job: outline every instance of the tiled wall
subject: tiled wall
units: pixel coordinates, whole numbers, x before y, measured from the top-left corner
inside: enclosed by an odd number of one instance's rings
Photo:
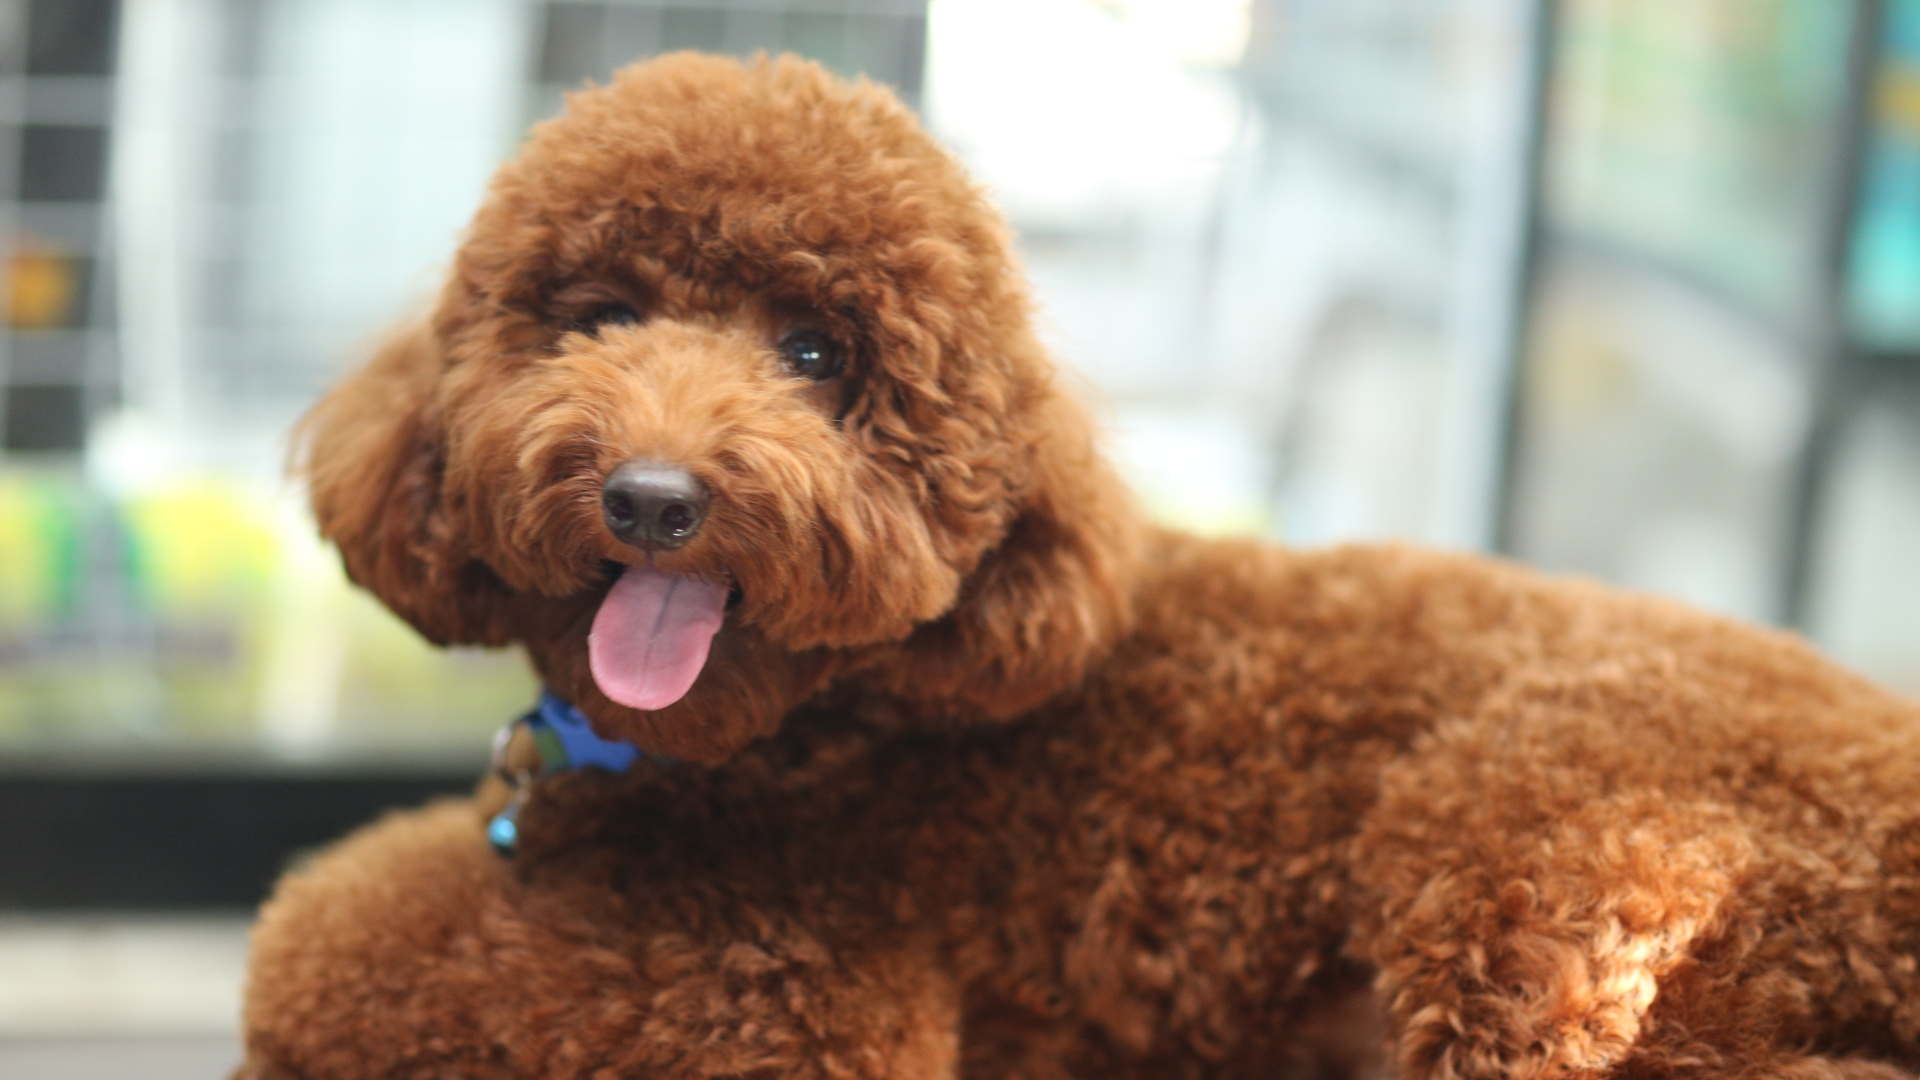
[[[112,331],[114,311],[103,210],[111,135],[112,76],[118,0],[16,0],[0,5],[0,213],[0,236],[5,236],[5,329],[0,335],[0,384],[4,384],[4,407],[0,409],[0,443],[8,451],[74,451],[81,447],[87,416],[116,400],[118,375]]]

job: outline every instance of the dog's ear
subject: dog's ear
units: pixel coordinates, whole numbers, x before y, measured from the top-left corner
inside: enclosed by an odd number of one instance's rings
[[[296,429],[296,471],[305,476],[320,532],[340,549],[349,578],[371,592],[434,643],[501,645],[510,641],[510,592],[473,554],[442,505],[443,441],[433,402],[435,387],[445,362],[431,329],[423,324],[405,328],[391,337],[366,366],[341,382],[313,407]]]
[[[1028,711],[1076,683],[1130,625],[1131,597],[1146,529],[1128,490],[1096,450],[1091,420],[1078,402],[1056,392],[1037,413],[1031,472],[1008,531],[965,581],[954,609],[917,630],[868,676],[887,691],[937,713],[1006,719]]]

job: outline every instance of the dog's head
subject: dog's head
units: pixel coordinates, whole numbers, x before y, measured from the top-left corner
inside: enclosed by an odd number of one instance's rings
[[[1031,326],[1032,308],[1003,224],[959,167],[884,89],[844,83],[794,58],[748,64],[681,53],[622,71],[609,86],[580,93],[495,177],[431,321],[403,333],[320,403],[306,421],[304,459],[318,520],[355,578],[436,643],[525,643],[544,678],[609,734],[662,754],[713,762],[774,729],[787,711],[837,680],[858,680],[929,715],[1005,717],[1033,707],[1076,679],[1124,623],[1137,528],[1118,485],[1097,457],[1085,413],[1063,393]]]

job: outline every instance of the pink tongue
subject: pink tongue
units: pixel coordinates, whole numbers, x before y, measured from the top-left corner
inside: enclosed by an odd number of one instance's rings
[[[727,589],[701,579],[630,566],[603,599],[588,637],[590,669],[596,683],[608,699],[641,711],[662,709],[685,696],[707,659],[711,640],[723,622]]]

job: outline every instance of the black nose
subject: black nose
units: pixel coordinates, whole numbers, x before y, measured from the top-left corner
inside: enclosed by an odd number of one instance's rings
[[[608,528],[623,542],[644,550],[670,550],[682,546],[696,535],[709,508],[710,496],[702,484],[683,469],[651,460],[631,460],[617,467],[604,481],[602,499],[603,515]]]

